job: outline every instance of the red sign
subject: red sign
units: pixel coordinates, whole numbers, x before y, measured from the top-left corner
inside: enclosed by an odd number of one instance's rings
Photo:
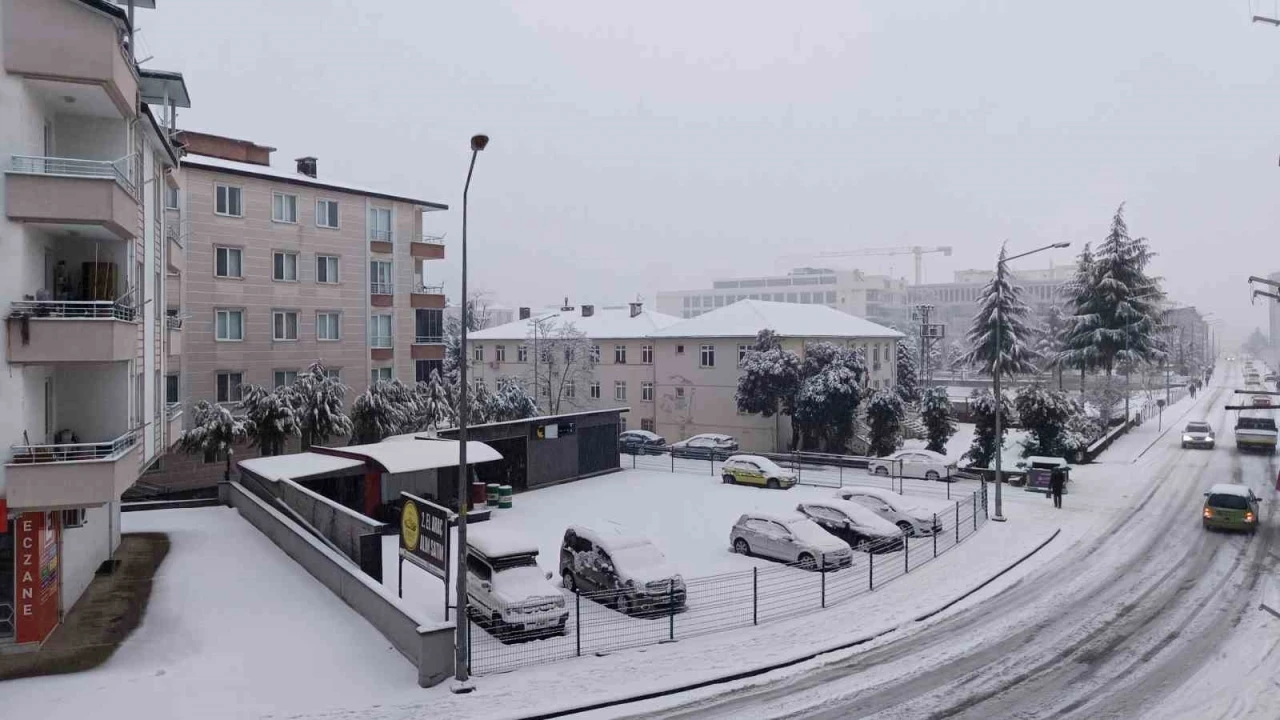
[[[0,534],[7,534],[8,530],[8,520],[7,499],[0,497]]]
[[[57,625],[60,584],[59,561],[60,533],[60,514],[55,512],[28,512],[19,515],[16,521],[16,568],[17,582],[16,613],[17,618],[16,639],[18,643],[43,642]]]

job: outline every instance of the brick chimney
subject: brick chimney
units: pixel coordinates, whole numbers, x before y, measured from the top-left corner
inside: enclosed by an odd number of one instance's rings
[[[317,166],[318,158],[310,156],[307,156],[296,159],[298,173],[305,175],[313,179],[317,177]]]
[[[581,313],[582,317],[592,317],[594,314],[594,305],[588,304],[582,304],[581,307]]]
[[[525,320],[530,319],[531,315],[531,307],[520,307],[518,310],[518,316],[520,320]]]
[[[642,313],[643,309],[643,302],[629,302],[630,313],[630,317],[634,318],[638,316]]]

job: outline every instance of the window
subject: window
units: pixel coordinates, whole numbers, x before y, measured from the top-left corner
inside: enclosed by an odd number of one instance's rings
[[[87,511],[83,508],[67,510],[61,511],[62,523],[63,530],[82,527],[86,524]]]
[[[316,339],[322,341],[337,341],[341,339],[341,331],[340,326],[341,318],[341,314],[337,312],[318,312],[316,316]]]
[[[443,376],[442,360],[415,360],[415,380],[418,382],[429,382],[433,372],[439,375]]]
[[[374,348],[391,348],[393,339],[392,326],[392,315],[388,314],[377,314],[371,316],[370,331],[370,345]]]
[[[641,346],[642,357],[641,364],[653,364],[653,346],[645,344]]]
[[[484,352],[483,345],[477,344],[473,346],[473,360],[477,362],[484,362]]]
[[[416,308],[415,313],[415,343],[443,343],[443,309],[423,308]]]
[[[589,386],[589,394],[591,399],[600,399],[601,395],[600,381],[592,381]]]
[[[485,390],[485,385],[484,378],[480,377],[475,377],[473,380],[473,389],[478,398]]]
[[[706,368],[711,368],[715,366],[715,345],[702,345],[700,349],[700,366]]]
[[[685,388],[682,386],[676,386],[675,389],[675,396],[678,398],[685,398]]]
[[[297,272],[298,257],[297,253],[280,251],[273,253],[273,280],[280,281],[297,282]]]
[[[317,255],[316,280],[317,283],[335,284],[339,282],[338,265],[339,256],[327,255]]]
[[[677,344],[675,352],[678,355],[683,355],[685,351],[683,344]]]
[[[626,364],[626,345],[615,345],[614,352],[614,360],[615,364]]]
[[[878,366],[880,362],[880,347],[878,344],[873,346],[873,362]]]
[[[391,217],[391,209],[387,208],[370,208],[369,233],[369,239],[375,241],[392,242]]]
[[[517,346],[517,362],[522,363],[528,363],[528,347],[524,345]]]
[[[371,384],[375,384],[381,381],[391,381],[393,378],[393,369],[390,365],[385,367],[375,367],[371,369]]]
[[[216,310],[215,337],[217,341],[243,341],[243,310]]]
[[[505,345],[495,345],[495,362],[505,362],[506,359],[505,354]]]
[[[640,424],[642,430],[650,432],[655,432],[655,424],[652,418],[641,418]]]
[[[227,247],[215,247],[215,276],[229,278],[242,278],[242,249]]]
[[[242,217],[241,187],[218,184],[215,187],[215,214],[234,217]]]
[[[393,294],[393,278],[392,263],[389,261],[370,261],[370,290],[371,294],[389,295]]]
[[[272,220],[275,222],[297,224],[297,195],[278,193],[273,193],[273,201]]]
[[[747,354],[751,349],[751,345],[738,345],[738,356],[737,363],[738,367],[742,367]]]
[[[574,381],[571,380],[566,382],[564,389],[564,397],[567,399],[572,399],[576,398],[576,385]]]
[[[298,372],[295,370],[275,370],[273,373],[273,387],[278,388],[292,385],[297,379]]]
[[[330,228],[339,228],[339,208],[337,200],[316,200],[316,223],[317,227]]]
[[[166,187],[164,195],[166,209],[176,210],[179,209],[179,192],[178,188]]]
[[[298,313],[295,311],[275,311],[273,314],[273,340],[278,341],[296,341],[298,338]]]
[[[626,400],[626,381],[615,381],[615,400],[622,401]]]
[[[243,372],[218,372],[217,377],[216,402],[223,403],[241,402],[242,398],[242,390]]]
[[[599,363],[601,358],[601,346],[596,344],[591,345],[590,358],[589,358],[592,363]]]
[[[641,400],[647,402],[651,402],[653,398],[654,383],[650,381],[641,381],[641,387],[642,393]]]
[[[165,393],[166,403],[176,403],[180,402],[179,393],[179,374],[167,374],[165,380]]]
[[[811,303],[812,298],[810,292],[800,292],[800,304],[807,304]]]
[[[341,368],[335,367],[325,367],[325,376],[335,380],[341,381]]]

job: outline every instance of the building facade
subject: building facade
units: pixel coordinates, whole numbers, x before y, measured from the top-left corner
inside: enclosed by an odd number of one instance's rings
[[[128,15],[115,4],[93,0],[5,0],[0,3],[0,44],[4,67],[0,77],[0,156],[5,168],[0,206],[0,299],[6,318],[5,373],[0,374],[0,397],[6,402],[0,425],[5,458],[0,468],[0,644],[35,650],[47,638],[118,546],[120,497],[176,438],[176,424],[167,421],[162,395],[171,335],[162,309],[171,258],[162,196],[177,186],[178,157],[170,140],[177,106],[188,106],[180,74],[137,69]]]
[[[934,306],[931,322],[945,324],[946,338],[952,342],[961,340],[970,327],[983,289],[994,277],[994,270],[964,270],[955,272],[953,282],[914,285],[909,288],[908,301],[910,306],[925,304]],[[1016,284],[1023,289],[1023,300],[1031,307],[1034,317],[1043,317],[1052,306],[1064,307],[1066,300],[1064,290],[1076,271],[1073,264],[1040,269],[1012,271]]]

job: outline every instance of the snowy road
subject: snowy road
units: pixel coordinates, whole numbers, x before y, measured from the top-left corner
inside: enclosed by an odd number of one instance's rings
[[[1055,561],[987,601],[867,651],[773,683],[741,689],[667,710],[662,717],[915,718],[999,718],[1274,717],[1275,696],[1265,703],[1213,693],[1216,686],[1242,684],[1256,693],[1279,693],[1273,679],[1280,667],[1273,625],[1256,633],[1262,587],[1277,562],[1275,537],[1279,520],[1275,501],[1263,504],[1263,528],[1253,537],[1204,532],[1197,518],[1206,487],[1228,479],[1252,485],[1263,498],[1274,498],[1269,485],[1277,470],[1271,457],[1239,455],[1229,443],[1233,414],[1221,409],[1239,373],[1228,367],[1188,416],[1208,417],[1227,443],[1213,451],[1181,451],[1177,429],[1164,435],[1132,467],[1149,480],[1104,532],[1081,541]],[[1203,687],[1201,692],[1175,692],[1184,686]],[[1262,646],[1260,652],[1241,652],[1248,646]]]

